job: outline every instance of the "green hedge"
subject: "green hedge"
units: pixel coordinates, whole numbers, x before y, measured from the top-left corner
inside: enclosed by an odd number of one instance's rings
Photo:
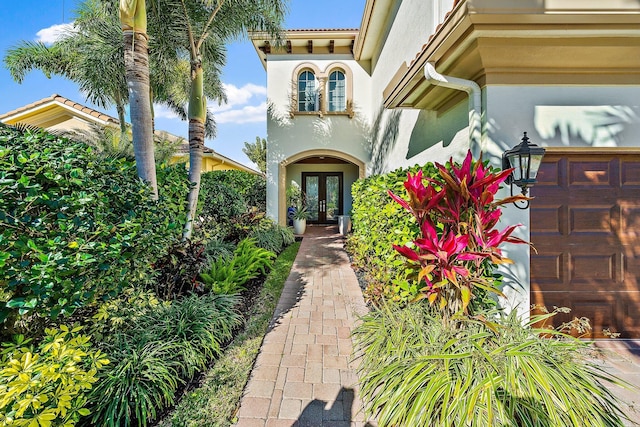
[[[153,263],[180,236],[184,220],[188,180],[183,166],[158,168],[160,198],[158,202],[151,201],[149,188],[137,178],[135,164],[121,159],[100,158],[89,146],[40,131],[21,131],[1,125],[0,130],[0,319],[4,332],[12,332],[13,324],[22,316],[39,315],[56,319],[92,302],[95,298],[106,294],[117,295],[122,286],[150,282],[154,275]]]
[[[262,176],[236,170],[230,170],[228,171],[213,171],[202,174],[201,181],[201,191],[204,193],[209,193],[209,188],[213,183],[222,184],[236,191],[242,198],[249,207],[255,207],[262,212],[266,211],[266,179]]]
[[[417,289],[413,289],[406,280],[405,259],[393,249],[392,244],[403,245],[415,239],[418,233],[416,222],[398,203],[394,202],[388,194],[388,189],[401,196],[407,195],[403,185],[408,172],[416,173],[421,168],[425,177],[436,176],[437,170],[432,163],[422,167],[417,165],[410,168],[398,169],[383,175],[375,175],[356,181],[352,187],[353,200],[351,217],[354,231],[348,238],[347,248],[352,257],[355,266],[362,272],[367,283],[366,296],[370,301],[375,302],[383,297],[398,300],[406,300],[411,298],[417,293]]]

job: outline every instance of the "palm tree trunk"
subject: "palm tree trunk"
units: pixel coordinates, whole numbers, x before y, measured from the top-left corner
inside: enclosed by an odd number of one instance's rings
[[[121,135],[121,141],[124,141],[128,139],[126,123],[125,110],[123,102],[120,96],[116,96],[115,103],[117,113],[118,117]]]
[[[183,240],[190,239],[193,228],[193,221],[195,217],[199,194],[200,186],[200,178],[202,171],[202,162],[204,143],[206,115],[207,111],[203,83],[203,71],[201,63],[192,63],[191,82],[191,87],[188,111],[189,119],[189,143],[190,159],[189,178],[192,185],[188,197],[188,206],[187,221],[183,233]]]
[[[120,0],[120,16],[123,30],[126,77],[129,94],[130,110],[134,151],[138,176],[151,186],[153,200],[158,199],[158,192],[156,176],[151,109],[150,104],[148,42],[146,31],[146,9],[145,0]]]

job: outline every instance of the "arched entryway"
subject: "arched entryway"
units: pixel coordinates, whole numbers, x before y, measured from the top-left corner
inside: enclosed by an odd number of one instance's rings
[[[347,214],[351,206],[351,186],[354,181],[365,176],[365,166],[364,162],[348,154],[334,150],[324,149],[314,149],[295,154],[281,162],[279,166],[278,197],[278,220],[280,224],[286,224],[287,203],[286,194],[287,188],[294,183],[309,193],[308,197],[311,216],[310,223],[331,223],[336,221],[337,215]]]

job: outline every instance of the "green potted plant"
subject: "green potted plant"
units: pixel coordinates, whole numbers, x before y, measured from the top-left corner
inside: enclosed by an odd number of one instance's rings
[[[306,227],[306,222],[309,216],[309,212],[305,206],[297,206],[295,211],[293,215],[293,225],[295,234],[304,234]]]
[[[306,221],[309,217],[309,213],[305,203],[306,199],[305,195],[297,182],[292,181],[286,192],[287,202],[289,207],[288,212],[288,217],[291,218],[295,234],[304,234],[306,227]]]

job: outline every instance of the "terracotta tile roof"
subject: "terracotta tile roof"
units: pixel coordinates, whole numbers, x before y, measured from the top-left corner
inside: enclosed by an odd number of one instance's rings
[[[107,122],[111,122],[117,124],[119,123],[118,119],[91,108],[75,102],[58,94],[54,94],[50,96],[34,102],[0,115],[0,120],[12,116],[34,109],[42,105],[45,105],[51,102],[57,102],[63,104],[79,111],[97,118],[98,119]]]
[[[190,150],[189,149],[189,144],[190,143],[186,142],[182,144],[177,148],[177,152],[183,154],[188,154]],[[215,151],[214,150],[210,148],[205,146],[203,149],[204,154],[205,153],[215,153]]]
[[[333,29],[325,28],[322,28],[318,29],[291,29],[284,31],[287,32],[339,32],[343,31],[346,32],[350,32],[359,31],[359,29],[357,28],[337,28]]]
[[[433,33],[429,37],[426,43],[422,45],[420,51],[416,54],[414,58],[408,66],[410,69],[416,61],[420,58],[434,38],[439,31],[440,31],[444,24],[451,15],[451,14],[458,4],[462,2],[462,0],[455,0],[453,4],[452,9],[446,13],[441,23],[437,25]]]

